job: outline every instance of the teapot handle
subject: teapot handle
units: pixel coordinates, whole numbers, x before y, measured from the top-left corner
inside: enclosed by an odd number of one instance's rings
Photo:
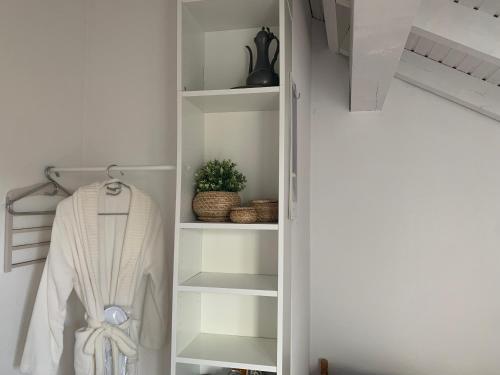
[[[244,47],[248,50],[249,54],[249,67],[248,74],[251,74],[253,70],[253,53],[251,48],[248,45]]]
[[[270,42],[269,45],[272,41],[272,40],[276,40],[277,44],[276,50],[273,58],[271,62],[271,66],[274,71],[274,66],[277,60],[279,53],[280,46],[278,38],[274,35]]]

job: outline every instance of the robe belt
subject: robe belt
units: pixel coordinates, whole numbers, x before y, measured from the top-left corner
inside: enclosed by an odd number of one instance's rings
[[[105,341],[108,338],[111,345],[113,364],[113,375],[119,375],[119,354],[121,353],[129,359],[134,360],[138,358],[137,345],[134,340],[124,331],[129,328],[131,318],[120,325],[116,325],[110,324],[105,321],[101,322],[92,318],[87,317],[88,327],[92,332],[84,345],[83,349],[86,354],[94,356],[95,362],[96,375],[104,375]]]

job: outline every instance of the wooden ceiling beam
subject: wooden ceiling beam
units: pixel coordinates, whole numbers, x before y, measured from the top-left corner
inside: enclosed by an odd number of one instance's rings
[[[337,17],[336,0],[322,0],[324,18],[328,44],[330,50],[334,52],[339,52],[339,43],[337,21]]]
[[[403,53],[396,77],[411,84],[428,91],[494,119],[500,121],[500,87],[488,82],[483,81],[430,59],[412,52],[406,50]]]
[[[350,81],[351,85],[350,104],[351,111],[374,111],[382,109],[390,85],[399,65],[399,61],[419,7],[420,0],[351,0],[351,38]]]

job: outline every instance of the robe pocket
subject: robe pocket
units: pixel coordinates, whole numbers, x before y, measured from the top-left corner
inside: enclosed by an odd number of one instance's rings
[[[93,356],[85,353],[84,350],[84,346],[92,332],[93,331],[86,328],[81,328],[76,331],[75,334],[74,361],[75,375],[92,375],[93,361],[94,360]]]

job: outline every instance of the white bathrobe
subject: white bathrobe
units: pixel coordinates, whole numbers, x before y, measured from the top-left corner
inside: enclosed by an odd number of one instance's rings
[[[135,187],[124,188],[118,196],[106,195],[104,184],[98,183],[80,189],[72,196],[59,203],[53,227],[51,246],[38,291],[21,365],[21,372],[37,375],[56,375],[63,347],[63,331],[68,297],[74,288],[86,311],[87,326],[75,332],[75,353],[74,362],[76,375],[103,375],[103,346],[107,339],[112,344],[115,361],[120,352],[129,357],[128,375],[138,374],[137,357],[139,343],[146,347],[159,348],[164,344],[168,326],[166,319],[169,288],[168,259],[163,236],[163,226],[159,211],[150,198]],[[129,320],[120,327],[112,326],[104,322],[104,307],[117,304],[128,312]],[[98,215],[99,212],[125,211],[129,210],[129,216]]]

